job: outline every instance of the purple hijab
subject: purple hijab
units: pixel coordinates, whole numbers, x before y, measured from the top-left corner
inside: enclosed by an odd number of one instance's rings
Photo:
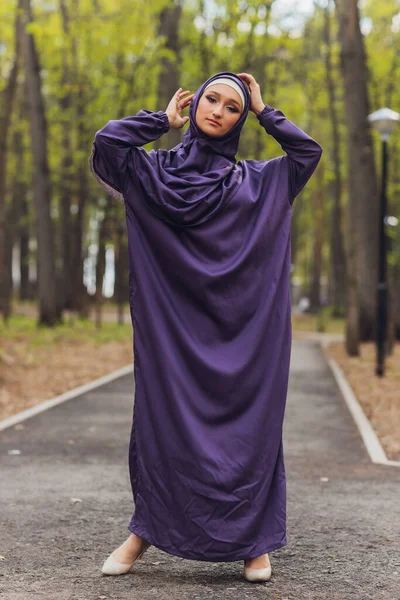
[[[230,201],[242,183],[243,170],[237,166],[235,156],[237,152],[241,130],[246,120],[250,106],[250,95],[246,85],[235,73],[223,72],[212,76],[197,89],[189,110],[190,124],[184,135],[181,143],[171,150],[164,150],[135,153],[135,167],[139,177],[141,196],[151,211],[169,224],[182,228],[198,225],[210,219]],[[245,102],[241,116],[235,125],[224,135],[218,138],[212,137],[201,131],[197,125],[195,117],[199,101],[207,85],[220,77],[232,79],[240,86],[244,94]]]

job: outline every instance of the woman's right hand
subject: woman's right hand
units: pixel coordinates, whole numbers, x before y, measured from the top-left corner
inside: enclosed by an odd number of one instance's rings
[[[179,88],[172,98],[167,107],[165,111],[168,117],[170,128],[181,128],[189,121],[189,117],[182,117],[181,113],[183,109],[190,105],[191,101],[195,94],[190,94],[190,91],[183,92],[181,87]]]

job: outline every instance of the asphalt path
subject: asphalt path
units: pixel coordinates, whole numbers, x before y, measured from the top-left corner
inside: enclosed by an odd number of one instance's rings
[[[127,527],[133,511],[127,457],[133,406],[133,375],[128,375],[50,409],[0,432],[0,598],[8,600],[148,600],[241,600],[245,599],[298,600],[397,600],[400,596],[400,519],[399,515],[400,468],[372,464],[357,429],[316,341],[294,341],[292,351],[290,382],[284,427],[284,451],[288,492],[287,515],[287,546],[269,554],[273,570],[272,580],[263,584],[250,584],[242,578],[242,563],[211,563],[178,558],[151,547],[128,575],[113,577],[102,576],[101,567],[107,555],[129,535]]]

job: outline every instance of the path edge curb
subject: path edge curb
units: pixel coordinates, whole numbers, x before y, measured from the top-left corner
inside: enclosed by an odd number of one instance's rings
[[[389,460],[379,439],[364,411],[357,399],[343,371],[335,359],[329,355],[327,349],[330,342],[326,340],[320,340],[320,345],[327,363],[337,384],[343,398],[357,426],[365,446],[372,462],[376,464],[400,467],[400,461]]]
[[[19,412],[5,419],[0,421],[0,431],[4,430],[30,418],[55,406],[69,400],[77,397],[128,374],[133,372],[133,363],[132,363],[94,380],[70,390],[50,399],[48,399],[34,406]]]

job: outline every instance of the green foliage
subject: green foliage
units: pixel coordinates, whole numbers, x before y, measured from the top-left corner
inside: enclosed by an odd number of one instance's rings
[[[323,38],[326,2],[315,2],[314,11],[307,17],[294,13],[290,3],[280,0],[261,4],[255,1],[219,0],[184,0],[179,32],[180,56],[176,57],[159,34],[160,12],[173,0],[154,0],[145,4],[140,0],[65,1],[67,20],[63,19],[60,2],[33,1],[34,22],[28,28],[34,37],[39,55],[48,129],[48,151],[53,191],[52,201],[56,231],[60,224],[58,210],[63,174],[67,173],[72,205],[77,206],[79,189],[83,178],[87,184],[88,196],[85,211],[85,231],[96,216],[102,192],[90,175],[88,161],[94,134],[109,120],[133,114],[142,108],[165,110],[158,102],[158,79],[162,58],[179,61],[182,86],[193,91],[211,74],[223,70],[252,72],[260,83],[264,101],[280,109],[293,121],[318,140],[324,148],[322,163],[323,173],[323,220],[324,224],[323,275],[329,275],[329,235],[331,203],[329,188],[335,177],[332,162],[332,128],[326,84],[325,60],[327,49]],[[365,40],[368,57],[371,111],[390,102],[391,109],[400,110],[399,72],[400,22],[398,0],[367,0],[362,3]],[[312,199],[317,184],[315,176],[297,200],[293,212],[296,235],[295,275],[302,280],[304,291],[308,291],[312,262],[312,245],[315,222]],[[14,29],[17,0],[3,0],[0,4],[0,92],[7,83],[15,52]],[[332,75],[337,96],[337,112],[339,120],[341,168],[345,185],[347,176],[346,133],[335,16],[330,14],[332,39]],[[24,137],[24,159],[9,152],[8,175],[11,182],[21,171],[29,190],[32,176],[28,121],[14,111],[10,137],[19,129]],[[250,115],[243,132],[238,158],[254,158],[259,125],[254,116]],[[400,216],[399,151],[390,165],[389,190],[391,213]],[[263,134],[259,159],[268,159],[283,154],[275,139]],[[63,126],[69,124],[69,141],[71,145],[71,160],[66,172],[63,163]],[[393,233],[391,263],[395,264],[400,254],[400,227]],[[400,148],[400,125],[389,142],[392,148]],[[377,162],[379,166],[380,146],[376,137]],[[120,210],[115,219],[124,218]],[[7,202],[12,197],[8,189]],[[347,203],[343,192],[343,207]]]

